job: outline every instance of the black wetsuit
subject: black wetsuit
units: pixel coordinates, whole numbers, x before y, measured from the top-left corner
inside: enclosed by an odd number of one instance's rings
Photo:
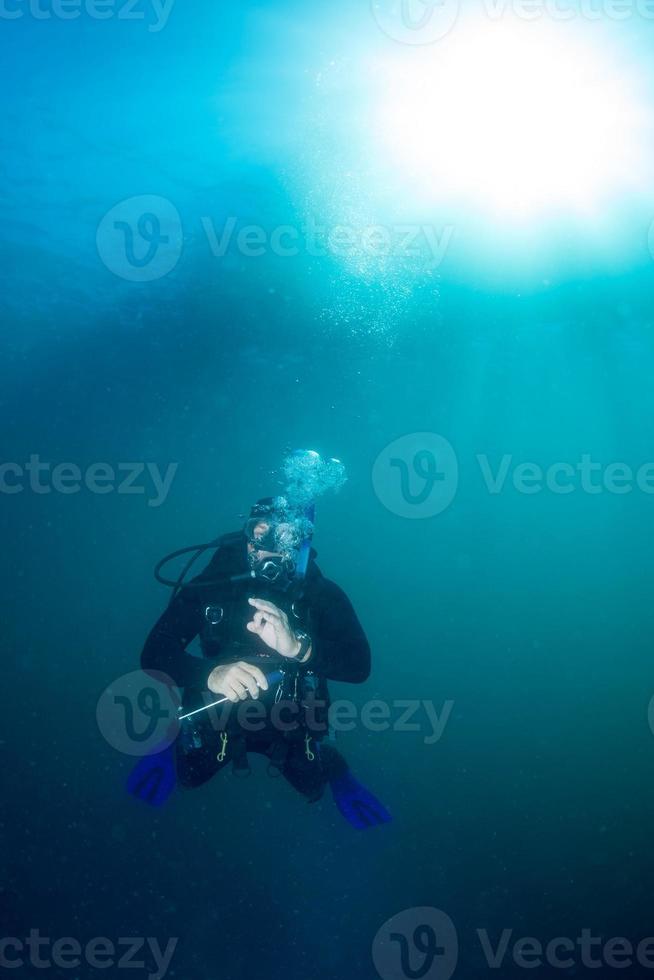
[[[205,571],[179,593],[155,625],[146,642],[141,660],[144,669],[165,672],[184,692],[183,702],[188,711],[217,698],[208,691],[207,681],[214,666],[239,661],[255,663],[267,673],[281,667],[286,671],[284,683],[260,694],[256,724],[244,720],[247,702],[203,713],[188,721],[177,742],[177,767],[180,784],[189,787],[201,785],[231,760],[236,772],[248,772],[247,751],[261,752],[271,759],[270,771],[280,773],[309,800],[320,798],[327,780],[345,770],[346,762],[331,745],[321,741],[327,733],[328,679],[360,684],[370,673],[370,647],[346,593],[322,575],[316,564],[313,550],[302,588],[281,590],[266,582],[249,578],[232,584],[227,579],[248,572],[246,540],[242,534],[228,536]],[[312,654],[305,666],[281,657],[245,628],[255,612],[247,597],[267,599],[286,612],[291,626],[308,632],[312,642]],[[187,647],[197,635],[201,638],[203,657],[187,653]],[[305,709],[311,701],[315,707],[309,715]]]

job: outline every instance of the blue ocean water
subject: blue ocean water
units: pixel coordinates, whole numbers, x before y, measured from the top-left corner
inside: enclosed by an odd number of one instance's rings
[[[85,952],[78,965],[40,966],[25,942],[31,931],[84,944],[105,936],[117,952],[121,936],[177,940],[164,975],[185,980],[280,978],[521,977],[528,968],[516,942],[530,936],[542,947],[537,975],[558,976],[613,975],[619,936],[634,946],[622,972],[642,978],[650,968],[643,943],[654,931],[650,910],[654,676],[651,662],[654,463],[652,188],[637,173],[650,174],[653,21],[647,4],[583,6],[554,26],[576,42],[598,48],[607,139],[580,181],[589,187],[617,144],[624,150],[593,200],[576,209],[574,126],[556,155],[564,177],[550,187],[554,162],[525,184],[539,191],[536,209],[515,172],[517,215],[479,201],[500,140],[526,131],[525,106],[491,134],[472,174],[457,141],[502,61],[497,56],[459,111],[448,67],[435,86],[420,87],[391,143],[433,127],[434,187],[421,184],[420,145],[407,147],[417,166],[404,172],[384,136],[398,57],[405,71],[427,54],[437,66],[466,21],[417,40],[434,10],[417,0],[412,22],[399,4],[208,3],[15,3],[0,10],[6,97],[3,102],[1,259],[3,448],[0,473],[5,583],[1,595],[6,671],[1,939],[4,968],[21,957],[17,976],[93,977],[100,968]],[[151,573],[164,553],[239,528],[252,500],[277,491],[284,452],[300,445],[343,460],[349,478],[343,490],[319,501],[314,541],[320,568],[350,596],[372,645],[374,670],[363,686],[332,684],[332,695],[354,704],[359,721],[337,739],[354,772],[391,808],[394,823],[359,834],[342,820],[329,795],[311,807],[253,760],[254,779],[235,781],[228,773],[154,811],[127,797],[123,786],[135,759],[107,738],[97,720],[102,693],[137,668],[144,638],[169,597]],[[503,26],[500,6],[479,4],[482,36],[491,46]],[[552,97],[564,62],[555,46],[538,77]],[[392,724],[361,723],[372,702],[387,706]],[[521,18],[521,45],[553,24]],[[434,958],[420,949],[421,926],[441,944]],[[152,950],[145,948],[135,974],[155,975]],[[568,958],[545,950],[555,936],[569,940]],[[628,74],[632,99],[614,106]],[[504,955],[490,966],[484,938]],[[626,156],[625,125],[639,148]],[[583,930],[602,938],[587,953]]]

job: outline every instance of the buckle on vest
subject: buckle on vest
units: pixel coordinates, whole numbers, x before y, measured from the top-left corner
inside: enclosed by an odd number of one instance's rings
[[[205,609],[205,614],[204,612],[205,620],[212,626],[216,626],[220,624],[224,616],[224,609],[220,606],[209,605]]]

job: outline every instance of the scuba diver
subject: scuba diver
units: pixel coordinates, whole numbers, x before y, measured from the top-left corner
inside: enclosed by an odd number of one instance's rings
[[[311,543],[314,504],[280,497],[260,499],[253,507],[242,531],[226,535],[209,545],[199,547],[175,584],[158,575],[163,563],[191,548],[166,557],[156,569],[159,580],[175,587],[170,603],[147,638],[141,659],[143,670],[167,674],[183,691],[179,733],[173,748],[177,783],[186,788],[199,787],[231,762],[234,775],[249,775],[248,752],[266,755],[269,775],[283,776],[309,803],[320,799],[328,783],[340,813],[359,830],[391,820],[390,814],[374,796],[356,781],[342,755],[333,746],[329,728],[329,680],[362,684],[370,674],[370,646],[354,610],[343,590],[320,572]],[[189,566],[207,546],[218,549],[205,569],[188,584],[181,584]],[[131,792],[153,803],[143,771],[132,778]],[[200,637],[202,658],[186,651],[194,638]]]

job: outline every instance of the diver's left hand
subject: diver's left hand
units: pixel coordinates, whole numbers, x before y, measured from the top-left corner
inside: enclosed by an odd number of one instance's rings
[[[256,608],[252,621],[247,623],[247,629],[251,632],[258,634],[268,646],[282,656],[293,660],[299,655],[301,644],[289,624],[287,614],[269,601],[256,598],[249,598],[249,603]]]

